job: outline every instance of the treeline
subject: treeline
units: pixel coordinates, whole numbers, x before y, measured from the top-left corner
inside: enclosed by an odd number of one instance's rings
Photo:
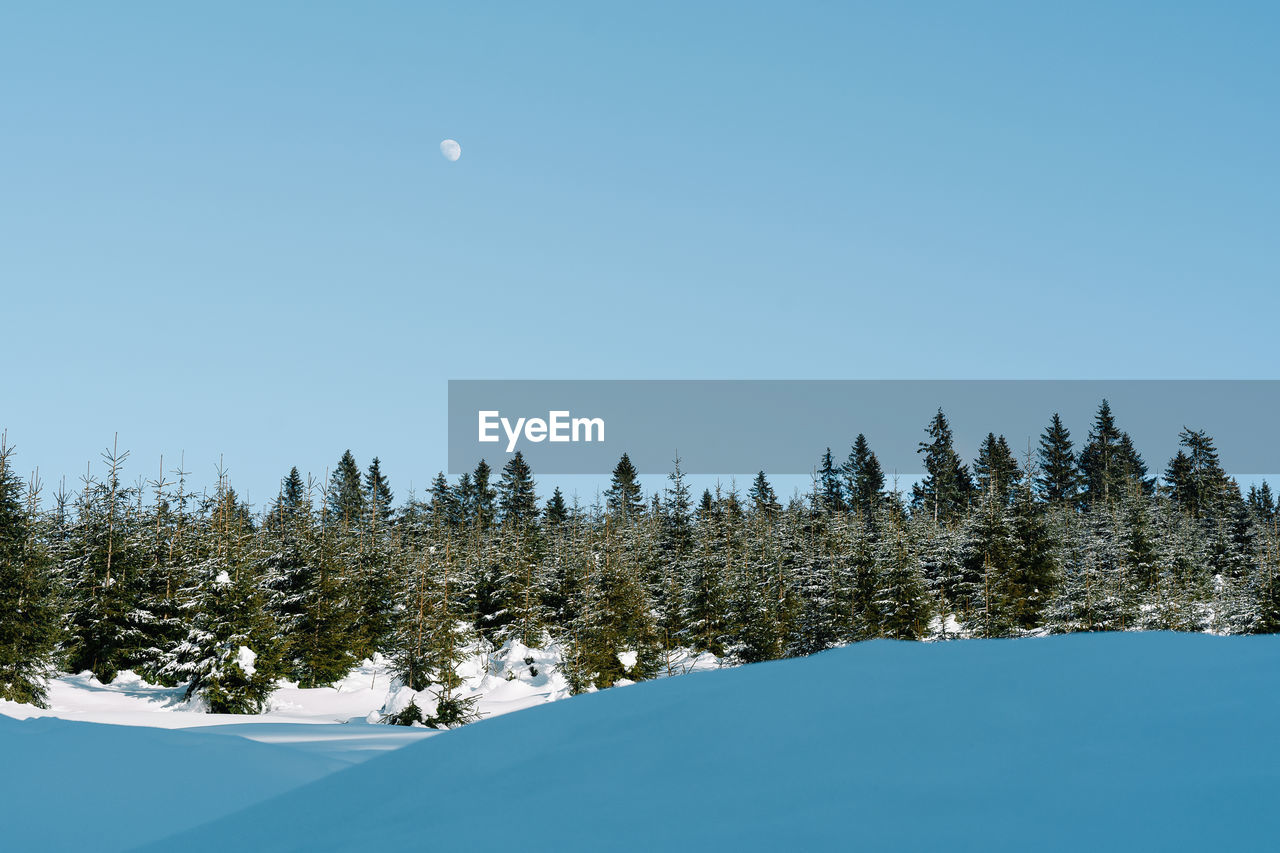
[[[459,666],[477,641],[538,647],[554,640],[565,650],[560,667],[576,691],[655,676],[675,649],[703,650],[737,663],[796,656],[867,638],[1010,637],[1042,632],[1154,629],[1247,633],[1280,631],[1277,505],[1266,483],[1245,494],[1223,470],[1210,435],[1184,430],[1181,451],[1154,476],[1104,401],[1080,450],[1056,414],[1033,452],[1019,459],[1002,436],[988,435],[970,466],[955,449],[947,419],[939,410],[920,446],[926,474],[906,496],[889,487],[874,453],[860,434],[843,461],[826,450],[808,494],[781,502],[762,471],[744,494],[722,486],[694,497],[677,461],[664,489],[646,496],[625,454],[600,504],[569,504],[558,489],[542,504],[530,468],[518,452],[496,473],[484,462],[452,483],[439,474],[426,495],[397,503],[377,458],[363,472],[348,451],[324,484],[289,471],[274,502],[256,514],[221,475],[212,493],[192,494],[181,471],[128,485],[123,476],[124,453],[105,452],[103,473],[46,497],[38,480],[17,475],[12,449],[0,442],[0,696],[39,704],[54,670],[91,671],[104,683],[129,668],[154,682],[186,686],[214,712],[257,712],[281,677],[309,686],[331,684],[375,651],[387,656],[404,685],[435,694],[431,724],[466,721],[472,710],[459,696]]]

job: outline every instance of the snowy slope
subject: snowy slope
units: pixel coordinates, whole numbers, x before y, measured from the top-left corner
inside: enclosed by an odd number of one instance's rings
[[[798,659],[624,687],[484,721],[386,754],[144,849],[152,851],[301,850],[938,850],[1267,850],[1280,834],[1280,677],[1280,637],[1217,637],[1163,634],[1115,634],[933,644],[868,643]]]
[[[52,719],[15,720],[0,716],[0,752],[4,762],[0,780],[0,849],[8,851],[90,851],[108,853],[160,837],[242,808],[350,765],[338,759],[235,737],[127,726],[109,726]]]

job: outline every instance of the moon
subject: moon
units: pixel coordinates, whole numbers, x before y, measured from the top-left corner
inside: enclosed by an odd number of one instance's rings
[[[445,139],[440,144],[440,149],[443,156],[451,162],[457,161],[461,155],[461,147],[458,142],[452,139]]]

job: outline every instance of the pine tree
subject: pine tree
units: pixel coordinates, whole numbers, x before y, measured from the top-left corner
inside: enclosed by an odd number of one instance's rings
[[[1180,443],[1184,450],[1180,450],[1171,462],[1165,475],[1168,491],[1175,504],[1195,518],[1215,518],[1227,511],[1239,496],[1238,490],[1222,468],[1213,439],[1203,431],[1195,431],[1183,428],[1180,437]]]
[[[459,492],[449,485],[443,472],[439,472],[435,477],[430,488],[430,501],[429,505],[431,514],[443,524],[455,529],[460,528],[466,524],[466,516],[465,505]]]
[[[556,527],[563,524],[568,518],[568,509],[560,489],[556,487],[547,502],[544,511],[544,518],[549,526]]]
[[[138,617],[149,618],[139,607],[142,596],[140,566],[144,561],[136,528],[138,519],[133,507],[134,491],[120,480],[128,453],[115,445],[102,453],[108,471],[105,480],[98,481],[86,474],[80,495],[75,528],[78,557],[71,579],[74,601],[68,617],[69,635],[66,639],[67,667],[75,672],[90,670],[101,683],[110,683],[121,670],[132,667],[145,647],[145,637],[138,624]]]
[[[966,617],[974,608],[972,597],[980,578],[972,575],[967,532],[962,525],[938,524],[927,514],[913,514],[909,521],[909,537],[915,544],[922,574],[938,617],[938,633],[941,639],[952,639],[967,634]]]
[[[350,450],[346,450],[340,459],[338,465],[331,475],[327,499],[327,522],[350,531],[356,527],[364,516],[365,504],[365,497],[358,466]]]
[[[818,505],[822,511],[828,514],[847,511],[848,507],[845,498],[843,486],[841,482],[840,468],[834,464],[831,448],[828,447],[821,458],[817,472],[818,490],[816,496]]]
[[[1057,578],[1057,566],[1049,524],[1044,506],[1036,501],[1028,477],[1015,495],[1011,517],[1013,537],[1016,544],[1016,560],[1012,571],[1003,578],[1004,586],[1001,590],[1001,623],[1006,630],[1014,633],[1031,631],[1042,625],[1043,613],[1054,594]]]
[[[187,683],[187,698],[200,697],[210,713],[256,714],[263,710],[277,679],[283,674],[276,627],[270,617],[252,551],[254,532],[245,509],[221,473],[217,490],[203,519],[205,552],[197,571],[199,579],[195,588],[186,591],[189,629],[184,640],[173,650],[162,671],[169,679]]]
[[[518,450],[502,469],[502,477],[496,490],[497,496],[499,519],[507,524],[529,525],[536,520],[538,512],[535,485],[531,470],[520,451]]]
[[[499,584],[507,636],[529,647],[541,647],[546,621],[545,600],[549,592],[541,568],[542,537],[536,523],[538,515],[537,498],[532,473],[521,452],[517,451],[504,466],[501,479],[497,489],[502,557]]]
[[[656,535],[658,540],[653,563],[649,570],[649,588],[658,613],[658,625],[664,647],[669,650],[675,648],[684,631],[683,610],[685,595],[683,583],[689,572],[694,549],[694,523],[690,490],[678,455],[673,461],[673,470],[668,474],[669,485],[660,504],[655,494],[655,509],[650,513],[651,521],[657,525]]]
[[[0,699],[46,707],[46,685],[54,670],[58,618],[52,572],[53,562],[47,548],[39,539],[39,480],[33,475],[24,506],[22,481],[13,468],[13,451],[6,434],[0,434]]]
[[[624,452],[614,470],[610,487],[606,492],[606,507],[610,513],[622,519],[634,519],[644,512],[644,502],[640,485],[638,481],[638,472],[630,460],[628,455]]]
[[[875,454],[871,450],[865,435],[860,433],[856,438],[846,462],[842,469],[845,480],[845,489],[851,509],[861,514],[865,518],[874,518],[878,507],[884,496],[885,477]]]
[[[421,722],[433,728],[450,728],[478,718],[477,697],[465,697],[458,693],[464,682],[459,669],[471,650],[471,640],[461,603],[463,588],[456,550],[457,531],[447,518],[433,513],[418,516],[412,538],[415,544],[407,558],[407,571],[402,575],[401,606],[390,657],[396,674],[404,685],[415,691],[434,690],[435,708],[424,714],[414,702],[392,722]]]
[[[1276,519],[1277,507],[1268,482],[1264,480],[1260,487],[1256,485],[1251,485],[1247,498],[1247,503],[1257,520],[1264,525],[1270,524]]]
[[[393,504],[394,496],[386,476],[382,472],[379,458],[375,456],[365,473],[363,503],[368,518],[367,527],[370,535],[376,536],[392,523],[394,513]]]
[[[1039,441],[1039,475],[1036,479],[1036,486],[1041,499],[1053,506],[1058,507],[1073,506],[1078,499],[1081,477],[1069,431],[1064,425],[1058,413],[1054,413],[1048,426]]]
[[[650,678],[657,672],[661,662],[661,646],[649,598],[636,564],[635,540],[638,520],[626,517],[625,493],[617,491],[617,509],[605,516],[586,545],[592,551],[592,564],[583,588],[582,603],[568,633],[566,653],[561,668],[575,692],[608,687],[623,679],[634,681]]]
[[[763,471],[759,471],[748,494],[751,501],[752,512],[772,517],[777,515],[781,510],[776,494]]]
[[[969,551],[966,567],[957,595],[963,620],[976,637],[1004,637],[1010,631],[1010,592],[1018,567],[1018,543],[1010,508],[996,489],[993,481],[982,497],[977,509],[968,520],[967,528]]]
[[[931,609],[920,565],[913,551],[909,536],[901,521],[889,513],[885,513],[885,518],[875,527],[883,533],[877,537],[874,544],[875,577],[876,581],[873,605],[877,619],[875,627],[879,636],[904,640],[921,638],[927,630]]]
[[[1011,504],[1014,494],[1020,483],[1022,475],[1017,462],[1004,436],[997,437],[990,432],[981,446],[974,468],[979,493],[985,498],[990,495],[996,500],[1006,505]]]
[[[493,524],[496,517],[496,502],[497,492],[491,485],[491,469],[485,460],[481,459],[472,473],[467,515],[469,520],[482,531],[487,529]],[[459,486],[459,492],[464,493],[465,478]]]
[[[717,485],[718,496],[709,514],[699,518],[697,541],[689,543],[689,551],[683,560],[682,597],[679,617],[683,624],[685,640],[695,649],[722,656],[727,629],[725,624],[726,602],[726,578],[742,559],[740,535],[743,516],[736,494],[721,495]]]
[[[471,475],[462,474],[458,486],[458,493],[467,507],[467,521],[466,558],[462,572],[469,588],[469,610],[473,623],[485,641],[495,644],[501,643],[510,620],[503,598],[502,579],[504,571],[502,565],[502,543],[499,533],[493,530],[497,514],[497,491],[491,484],[491,469],[482,458]]]
[[[931,442],[920,442],[918,452],[925,456],[926,477],[913,487],[912,505],[914,510],[926,512],[936,521],[951,522],[963,516],[974,495],[974,488],[968,469],[954,450],[951,428],[940,408],[927,429]]]
[[[193,539],[185,480],[187,473],[179,466],[176,483],[169,483],[165,478],[162,458],[158,477],[151,482],[154,498],[150,513],[140,512],[146,533],[145,578],[140,592],[142,605],[137,612],[150,614],[151,619],[140,622],[143,645],[134,663],[135,670],[147,680],[172,686],[177,686],[162,673],[169,651],[184,638],[187,630],[184,609],[183,591],[190,585]]]
[[[1087,505],[1104,504],[1120,499],[1135,481],[1146,492],[1150,492],[1153,483],[1146,479],[1147,467],[1136,450],[1129,435],[1119,429],[1108,401],[1102,400],[1086,445],[1081,452],[1079,462],[1083,485],[1082,501]]]

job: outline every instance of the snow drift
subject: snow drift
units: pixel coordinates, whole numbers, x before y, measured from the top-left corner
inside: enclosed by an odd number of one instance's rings
[[[540,706],[419,741],[142,849],[154,851],[506,850],[738,850],[823,849],[909,850],[1264,849],[1280,832],[1280,726],[1280,638],[1153,634],[1112,634],[934,644],[873,642],[797,659],[635,685]]]
[[[0,753],[4,758],[4,771],[0,776],[0,849],[11,851],[93,851],[99,853],[122,850],[237,810],[329,774],[352,763],[336,757],[221,734],[68,721],[50,718],[16,720],[0,715]]]

